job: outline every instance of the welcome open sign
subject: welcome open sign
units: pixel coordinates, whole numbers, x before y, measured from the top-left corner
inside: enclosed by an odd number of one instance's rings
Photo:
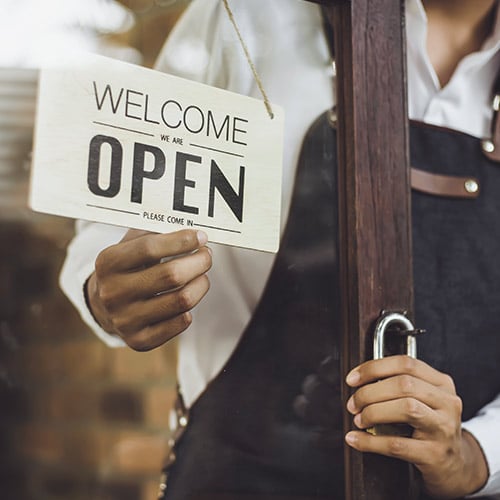
[[[37,211],[160,232],[169,232],[182,228],[201,228],[208,233],[210,241],[273,252],[278,248],[280,220],[283,132],[283,112],[273,105],[274,119],[270,117],[261,101],[104,57],[86,54],[69,66],[41,70],[30,200],[31,207]]]

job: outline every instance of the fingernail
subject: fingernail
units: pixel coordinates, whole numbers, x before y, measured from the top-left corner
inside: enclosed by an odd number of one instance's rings
[[[352,414],[358,413],[355,405],[353,396],[351,396],[346,405],[348,411]]]
[[[355,433],[351,432],[345,436],[345,440],[347,444],[351,446],[355,446],[357,444],[358,440],[358,439]]]
[[[347,375],[346,379],[346,383],[351,386],[355,385],[359,382],[361,377],[359,372],[356,368]]]
[[[362,428],[361,414],[358,413],[354,418],[354,423],[358,428]]]
[[[208,241],[208,237],[206,233],[202,231],[198,231],[197,234],[197,238],[200,245],[200,246],[204,246]]]

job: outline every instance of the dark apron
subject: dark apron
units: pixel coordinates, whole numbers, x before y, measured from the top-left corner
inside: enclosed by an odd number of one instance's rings
[[[293,412],[293,402],[308,374],[315,372],[326,357],[338,367],[339,353],[338,320],[339,303],[337,254],[336,181],[332,161],[336,156],[336,138],[325,113],[312,126],[305,139],[298,168],[292,205],[281,247],[259,306],[231,358],[186,415],[166,471],[168,476],[165,498],[169,500],[239,500],[344,499],[343,440],[341,432],[328,431],[339,437],[332,448],[322,448],[324,431],[305,422]],[[495,264],[500,257],[500,167],[482,155],[478,139],[448,130],[412,123],[411,128],[411,163],[416,168],[446,175],[474,176],[483,189],[477,199],[454,199],[413,192],[413,211],[416,324],[429,333],[419,338],[419,357],[454,378],[458,393],[464,401],[464,419],[468,419],[500,392],[498,365],[500,358],[500,265]],[[340,393],[331,417],[334,427],[341,431]]]

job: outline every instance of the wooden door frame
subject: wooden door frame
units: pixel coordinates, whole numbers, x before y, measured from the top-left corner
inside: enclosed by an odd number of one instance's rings
[[[410,191],[410,174],[408,136],[405,23],[405,0],[308,0],[322,5],[333,26],[337,77],[339,192],[339,211],[342,306],[342,371],[345,375],[350,369],[371,357],[374,324],[383,310],[405,310],[411,320],[413,312],[413,292]],[[346,500],[403,500],[415,498],[418,494],[414,468],[406,463],[376,455],[359,453],[346,446]],[[346,411],[345,432],[353,428],[352,420]],[[344,403],[350,395],[346,385],[343,395]]]

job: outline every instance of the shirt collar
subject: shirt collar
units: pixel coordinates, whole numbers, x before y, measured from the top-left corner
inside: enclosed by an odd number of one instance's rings
[[[408,44],[413,46],[425,61],[435,81],[436,86],[439,87],[439,83],[433,69],[428,60],[426,44],[427,30],[428,21],[425,9],[421,0],[406,0],[407,31],[408,39]],[[497,9],[495,15],[494,27],[492,33],[484,43],[480,51],[468,55],[459,65],[460,70],[478,68],[489,62],[500,50],[500,8],[497,0]]]

